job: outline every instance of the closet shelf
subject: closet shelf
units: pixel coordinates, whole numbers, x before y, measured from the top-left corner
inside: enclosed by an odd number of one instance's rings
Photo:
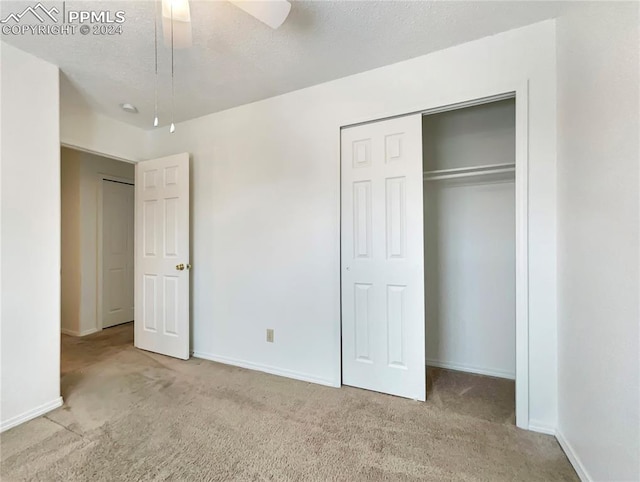
[[[506,164],[497,164],[467,167],[427,171],[423,172],[423,180],[427,181],[477,176],[515,172],[515,163],[510,163]]]

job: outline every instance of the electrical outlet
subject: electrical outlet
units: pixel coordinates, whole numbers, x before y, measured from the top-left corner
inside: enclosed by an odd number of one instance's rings
[[[266,341],[272,343],[274,342],[274,329],[267,329],[266,334]]]

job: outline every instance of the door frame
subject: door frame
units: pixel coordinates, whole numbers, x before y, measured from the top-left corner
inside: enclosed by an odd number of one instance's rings
[[[340,235],[340,251],[338,271],[340,275],[340,298],[339,345],[341,348],[342,332],[342,251],[341,247],[342,233],[342,202],[341,193],[342,181],[341,132],[343,128],[419,113],[425,115],[471,107],[514,97],[516,106],[515,123],[515,217],[516,289],[516,334],[515,338],[516,358],[516,391],[515,395],[516,411],[516,427],[529,430],[529,284],[529,250],[528,227],[529,222],[528,195],[529,176],[528,161],[528,130],[529,80],[525,79],[486,86],[479,86],[463,91],[444,93],[440,97],[422,101],[410,101],[405,107],[357,119],[345,120],[339,123],[338,142],[340,163],[338,179],[339,205],[338,228]],[[342,349],[338,352],[341,386],[342,384]]]
[[[104,202],[103,204],[104,181],[112,181],[130,185],[135,188],[135,179],[113,176],[108,174],[98,173],[95,179],[98,184],[97,215],[96,217],[97,227],[96,276],[97,276],[96,285],[96,332],[104,330],[103,311],[103,266],[104,262],[103,243],[103,216]],[[135,221],[134,224],[134,231],[133,235],[135,240]],[[135,264],[135,249],[134,251],[134,266]],[[135,214],[135,205],[134,207],[134,216]]]

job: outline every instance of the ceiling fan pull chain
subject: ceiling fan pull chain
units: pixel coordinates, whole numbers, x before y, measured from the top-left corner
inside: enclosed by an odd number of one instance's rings
[[[155,62],[154,95],[154,117],[153,126],[156,127],[159,125],[158,110],[158,41],[157,34],[158,12],[158,0],[154,0],[154,50]]]
[[[170,133],[174,133],[175,131],[174,117],[175,105],[174,99],[175,95],[174,90],[174,27],[173,6],[173,2],[171,2],[171,118]]]

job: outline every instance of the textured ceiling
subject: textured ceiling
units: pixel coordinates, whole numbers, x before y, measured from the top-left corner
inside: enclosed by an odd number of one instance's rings
[[[272,30],[226,1],[191,1],[193,48],[175,51],[175,122],[185,120],[407,59],[559,15],[568,4],[542,1],[470,2],[446,1],[295,1],[289,17],[279,30]],[[3,36],[3,40],[59,66],[63,72],[62,94],[64,103],[85,105],[106,115],[145,128],[151,128],[154,102],[154,4],[150,1],[66,1],[66,9],[126,11],[122,36]],[[170,123],[170,51],[161,44],[159,52],[159,96],[161,124]],[[25,3],[2,0],[2,15],[24,9]],[[124,102],[135,104],[141,113],[135,115],[120,111],[119,104]],[[61,2],[45,2],[46,6],[61,6]]]

